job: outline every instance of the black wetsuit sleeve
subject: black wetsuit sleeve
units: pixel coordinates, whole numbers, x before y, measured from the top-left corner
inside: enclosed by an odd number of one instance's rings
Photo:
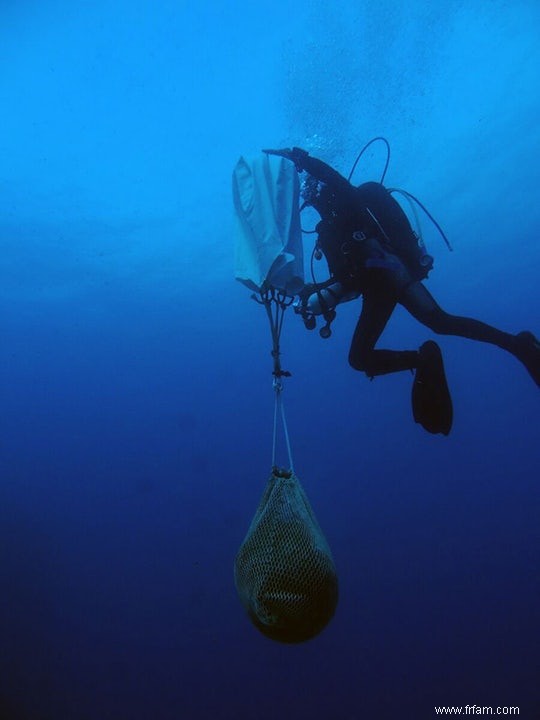
[[[328,185],[332,191],[337,192],[347,193],[353,190],[353,186],[340,174],[326,163],[316,158],[306,155],[302,160],[302,169],[318,180]]]

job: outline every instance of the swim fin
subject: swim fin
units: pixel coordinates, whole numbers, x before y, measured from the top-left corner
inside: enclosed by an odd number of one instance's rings
[[[445,374],[442,356],[439,346],[433,341],[427,341],[419,348],[419,362],[415,375],[412,391],[412,404],[414,420],[423,426],[429,433],[448,435],[452,427],[453,415],[452,401]]]

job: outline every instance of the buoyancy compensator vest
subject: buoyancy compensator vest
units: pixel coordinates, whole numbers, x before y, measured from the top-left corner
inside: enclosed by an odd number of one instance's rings
[[[366,239],[373,238],[377,239],[386,251],[397,256],[405,265],[412,279],[416,281],[425,279],[433,266],[433,259],[427,252],[424,244],[420,237],[413,229],[404,211],[389,191],[381,183],[373,182],[366,182],[357,187],[359,214],[362,219],[361,226],[353,234],[353,240],[357,243],[361,238],[358,233],[363,233]]]

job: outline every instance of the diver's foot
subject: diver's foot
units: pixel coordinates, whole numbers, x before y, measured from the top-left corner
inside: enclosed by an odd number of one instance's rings
[[[427,341],[419,348],[419,359],[412,390],[412,403],[414,420],[431,433],[448,435],[452,427],[453,415],[453,406],[445,374],[442,356],[439,346],[433,341]]]
[[[540,388],[540,342],[530,331],[524,331],[519,333],[515,337],[515,341],[516,345],[514,353],[517,358],[523,363],[534,381]]]

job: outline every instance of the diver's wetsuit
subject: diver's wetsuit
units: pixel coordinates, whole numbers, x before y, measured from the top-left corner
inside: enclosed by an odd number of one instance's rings
[[[519,348],[518,337],[473,319],[451,315],[442,310],[420,280],[427,275],[427,271],[420,272],[414,262],[409,262],[408,254],[417,246],[417,239],[402,208],[382,184],[371,182],[355,187],[329,165],[306,154],[301,154],[301,169],[324,184],[319,192],[308,200],[321,216],[321,221],[317,226],[320,247],[326,257],[331,275],[347,289],[355,290],[363,295],[362,310],[354,332],[349,354],[349,362],[353,368],[363,371],[370,377],[419,367],[419,352],[412,351],[375,350],[375,346],[397,303],[401,304],[415,318],[436,333],[459,336],[493,344],[517,355]],[[355,232],[360,239],[353,239]]]

